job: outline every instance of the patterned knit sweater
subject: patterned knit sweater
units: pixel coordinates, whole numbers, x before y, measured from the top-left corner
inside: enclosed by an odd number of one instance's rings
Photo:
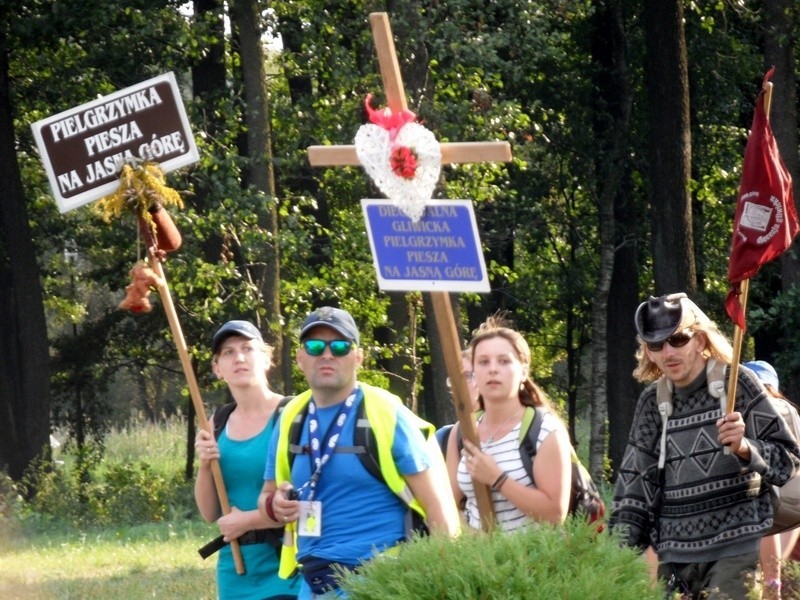
[[[672,416],[668,419],[666,462],[663,474],[659,474],[658,463],[662,422],[657,406],[655,382],[646,388],[639,399],[627,446],[619,472],[610,518],[610,528],[626,531],[628,545],[644,548],[653,544],[661,562],[676,563],[705,562],[758,551],[760,539],[772,526],[772,507],[768,484],[783,485],[800,465],[800,450],[752,371],[740,368],[735,407],[745,420],[745,437],[751,448],[751,460],[747,463],[735,455],[725,455],[718,439],[716,421],[722,416],[720,401],[708,393],[705,370],[690,386],[674,389]]]

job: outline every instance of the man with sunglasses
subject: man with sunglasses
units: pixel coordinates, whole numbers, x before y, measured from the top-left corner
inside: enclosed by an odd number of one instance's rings
[[[650,384],[639,397],[627,447],[619,469],[609,528],[623,530],[626,543],[644,549],[652,545],[658,558],[658,574],[667,584],[669,592],[681,592],[683,598],[723,598],[745,600],[756,579],[760,541],[773,524],[769,486],[786,484],[800,463],[800,452],[785,423],[768,399],[763,386],[748,368],[739,368],[734,411],[725,415],[728,366],[733,354],[731,346],[712,321],[683,293],[650,298],[636,309],[635,321],[639,344],[635,378]]]
[[[353,570],[376,553],[387,552],[407,538],[412,515],[422,518],[431,531],[454,534],[458,527],[458,515],[448,483],[445,466],[433,434],[433,426],[414,415],[399,398],[382,389],[358,381],[357,374],[365,356],[359,345],[359,334],[352,316],[340,308],[322,307],[311,313],[303,323],[296,360],[311,389],[295,397],[283,410],[270,445],[259,508],[268,520],[288,530],[281,556],[281,574],[288,577],[299,565],[303,580],[298,598],[313,598],[338,588],[337,574],[340,569]],[[372,441],[360,444],[361,435]]]

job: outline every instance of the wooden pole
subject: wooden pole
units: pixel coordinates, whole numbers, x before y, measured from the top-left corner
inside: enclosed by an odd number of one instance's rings
[[[727,398],[726,414],[733,412],[735,405],[739,366],[743,341],[744,330],[736,324],[734,328],[733,345],[733,357],[730,367],[728,393]],[[749,288],[749,279],[744,279],[740,284],[740,303],[743,313],[746,314],[746,307]]]
[[[472,403],[466,381],[462,374],[463,367],[461,357],[461,350],[459,338],[455,325],[455,321],[448,292],[431,292],[431,296],[437,328],[442,344],[447,372],[450,379],[456,413],[463,438],[481,447],[472,411]],[[493,503],[489,487],[473,479],[473,484],[481,522],[482,530],[487,531],[493,529],[496,523]]]
[[[485,161],[492,161],[509,162],[512,158],[509,142],[496,141],[498,142],[447,142],[439,144],[442,164],[455,164]],[[335,146],[315,145],[308,147],[309,165],[314,166],[361,166],[354,145],[339,145]]]
[[[733,356],[730,370],[728,391],[726,409],[726,415],[734,411],[738,378],[739,363],[740,363],[744,332],[739,325],[734,325],[733,348]],[[763,90],[765,95],[764,100],[764,109],[767,119],[769,119],[771,108],[771,103],[773,86],[772,82],[765,82]],[[740,303],[743,313],[746,317],[747,302],[749,290],[749,279],[744,279],[740,284]]]
[[[470,395],[462,374],[461,348],[448,292],[432,292],[431,296],[436,326],[442,341],[448,375],[453,387],[453,399],[463,437],[480,446],[471,408]],[[369,18],[377,53],[388,108],[394,113],[408,110],[407,102],[387,12],[370,13]],[[495,161],[509,162],[512,157],[509,142],[463,142],[440,144],[443,164]],[[312,166],[355,166],[360,164],[354,145],[346,146],[312,146],[308,148],[309,161]],[[494,510],[489,487],[473,479],[477,503],[483,529],[490,530],[495,526]]]
[[[162,302],[178,351],[180,359],[187,381],[194,407],[200,427],[213,435],[209,421],[207,420],[201,396],[189,355],[182,330],[169,289],[161,262],[153,253],[149,251],[149,261],[151,269],[158,277],[158,289]],[[223,514],[229,514],[231,509],[218,460],[210,460],[210,465],[215,486]],[[231,540],[230,544],[237,574],[241,575],[245,573],[245,568],[238,540]]]
[[[453,388],[457,414],[464,438],[480,446],[469,400],[469,393],[462,374],[461,349],[448,292],[432,292],[431,296],[436,324],[442,343],[447,371]],[[375,43],[388,108],[396,114],[408,108],[387,12],[371,13],[369,17]],[[488,531],[494,527],[495,519],[493,504],[488,486],[473,479],[477,503],[483,529]]]

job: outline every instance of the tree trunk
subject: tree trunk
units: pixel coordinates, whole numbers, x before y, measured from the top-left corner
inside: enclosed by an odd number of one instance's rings
[[[430,360],[428,364],[423,365],[423,378],[424,392],[422,400],[426,418],[438,426],[454,422],[455,418],[455,411],[450,392],[447,387],[446,382],[447,373],[442,342],[439,335],[434,313],[433,304],[430,293],[422,293],[425,317],[422,334],[428,341]],[[454,294],[450,294],[450,300],[453,305],[453,312],[454,318],[458,323],[459,307]]]
[[[404,345],[408,352],[390,352],[389,356],[376,358],[376,364],[385,371],[389,379],[389,390],[401,398],[407,406],[416,412],[418,408],[417,401],[417,391],[419,387],[420,373],[416,352],[417,342],[417,308],[408,295],[400,292],[391,292],[387,294],[390,300],[390,304],[387,310],[387,326],[375,328],[375,338],[378,343],[387,346],[398,344]]]
[[[0,178],[5,190],[0,196],[0,313],[3,317],[0,321],[0,417],[4,424],[0,442],[0,469],[6,470],[12,479],[19,480],[33,460],[43,451],[49,449],[50,366],[49,347],[36,252],[31,236],[28,214],[17,160],[13,114],[10,97],[9,68],[5,28],[0,27]]]
[[[192,70],[192,95],[200,105],[199,126],[206,131],[211,140],[215,138],[222,125],[218,115],[218,101],[226,90],[225,39],[224,23],[222,19],[222,8],[220,0],[194,0],[193,5],[196,21],[209,29],[215,42],[208,45],[200,61]],[[196,177],[193,203],[199,212],[203,212],[209,207],[211,200],[211,193],[205,177]],[[209,262],[215,262],[219,259],[222,241],[221,236],[215,235],[208,238],[203,247],[204,255]]]
[[[695,295],[697,289],[692,230],[691,203],[688,186],[691,172],[691,145],[687,56],[684,32],[683,0],[645,0],[643,13],[646,53],[644,77],[647,94],[649,137],[649,191],[652,219],[652,236],[655,288],[657,294],[685,292],[691,297]]]
[[[635,354],[637,346],[633,315],[640,301],[639,297],[637,275],[640,269],[637,258],[637,246],[618,240],[614,264],[608,307],[607,336],[607,392],[609,436],[608,451],[613,481],[622,459],[632,424],[634,411],[642,388],[633,377],[632,373],[636,365]],[[617,214],[629,210],[630,216],[635,218],[634,209],[624,209],[619,202]],[[615,221],[619,229],[626,226],[626,220],[618,216]]]
[[[332,222],[326,194],[318,194],[319,187],[313,171],[307,160],[303,160],[293,173],[294,189],[303,189],[305,194],[317,199],[317,207],[313,214],[320,226],[312,236],[309,268],[314,271],[318,271],[331,263],[331,241],[328,234]],[[287,70],[284,74],[288,82],[290,98],[293,106],[307,114],[310,119],[314,119],[313,108],[314,87],[312,79],[305,71]],[[295,16],[281,15],[279,22],[279,27],[285,53],[301,55],[304,49],[306,35],[300,18]],[[298,147],[304,149],[318,141],[301,136],[297,141]]]
[[[236,0],[232,5],[232,22],[239,35],[239,54],[241,58],[241,69],[244,86],[248,165],[245,185],[251,185],[264,195],[266,206],[259,210],[259,225],[268,235],[270,241],[262,248],[264,269],[260,272],[251,274],[259,286],[262,301],[269,323],[266,333],[267,340],[274,348],[273,361],[279,364],[282,359],[281,311],[279,291],[280,279],[278,237],[278,216],[272,155],[272,138],[266,82],[265,61],[257,2],[253,0]],[[276,364],[272,374],[278,380],[282,373],[280,365]],[[286,381],[272,381],[277,389],[284,389]]]
[[[773,87],[770,121],[783,161],[792,176],[794,197],[796,205],[800,202],[800,159],[798,152],[796,78],[794,60],[796,23],[800,14],[796,0],[771,0],[763,2],[765,35],[764,40],[765,70],[775,65],[775,72],[772,77]],[[800,262],[796,245],[781,257],[781,284],[784,293],[793,287],[800,285]],[[782,391],[790,398],[800,398],[800,372],[786,372],[781,374]],[[781,318],[787,327],[792,315],[785,315]]]
[[[629,170],[626,157],[629,144],[629,131],[632,97],[630,87],[622,6],[620,0],[598,1],[593,25],[592,48],[593,61],[597,64],[594,87],[598,92],[594,109],[594,127],[599,149],[596,167],[599,210],[600,262],[592,313],[592,364],[590,469],[594,477],[603,478],[606,453],[606,420],[608,414],[616,422],[620,416],[608,386],[609,362],[608,317],[611,312],[619,316],[621,307],[615,306],[613,311],[609,310],[615,263],[615,206],[623,202]],[[613,390],[617,392],[620,381],[616,379]],[[628,333],[631,329],[622,327],[621,332]],[[630,372],[622,381],[631,379]],[[627,319],[632,322],[632,311]],[[611,329],[618,336],[619,331]],[[627,439],[627,429],[623,439]]]
[[[222,122],[218,117],[218,102],[227,89],[226,81],[227,75],[225,64],[225,27],[223,19],[223,8],[221,0],[193,0],[193,10],[196,20],[201,26],[208,27],[214,42],[207,45],[199,63],[192,68],[192,92],[194,99],[201,104],[199,124],[208,134],[209,138],[214,139],[222,126]],[[195,414],[193,403],[188,398],[188,418],[186,446],[187,450],[184,470],[188,481],[194,474],[194,458]],[[193,203],[199,213],[207,211],[212,203],[212,194],[207,177],[200,174],[194,177],[194,193]],[[208,235],[202,246],[203,255],[207,262],[214,263],[218,261],[222,250],[222,239],[220,235]]]

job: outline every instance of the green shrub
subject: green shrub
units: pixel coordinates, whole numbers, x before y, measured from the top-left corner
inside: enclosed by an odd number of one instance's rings
[[[147,463],[141,462],[133,465],[110,464],[90,482],[79,482],[72,472],[62,466],[51,469],[38,468],[35,476],[37,492],[25,509],[27,518],[45,523],[56,520],[76,526],[91,524],[98,525],[122,524],[130,525],[159,522],[170,516],[188,516],[192,500],[190,484],[184,481],[180,473],[169,476],[158,473]]]
[[[192,483],[184,478],[185,419],[178,417],[152,423],[137,418],[124,427],[112,429],[103,445],[87,443],[82,454],[70,443],[64,443],[52,461],[43,460],[32,464],[20,486],[22,491],[36,491],[25,495],[31,499],[15,508],[18,515],[28,526],[46,528],[58,523],[78,527],[89,525],[133,525],[196,517],[197,513],[193,498]],[[0,509],[4,504],[0,488]]]
[[[531,598],[642,600],[662,600],[665,591],[651,584],[646,565],[634,550],[621,546],[617,538],[606,534],[597,534],[594,528],[578,520],[571,520],[563,527],[543,526],[512,533],[485,534],[471,530],[454,539],[437,536],[419,539],[404,545],[396,557],[381,556],[371,561],[358,573],[345,575],[342,586],[351,600],[373,600],[378,597],[396,600],[527,600]]]
[[[46,527],[52,520],[59,520],[68,523],[82,524],[86,519],[86,511],[85,500],[81,495],[81,488],[73,471],[63,468],[63,465],[54,465],[46,461],[42,461],[31,465],[23,480],[22,485],[37,491],[23,509],[22,513],[31,526],[40,523]]]
[[[167,477],[154,471],[149,464],[142,462],[134,465],[110,465],[104,475],[102,484],[95,487],[91,496],[94,511],[103,523],[134,524],[163,521],[166,516],[169,506],[181,495],[175,492],[186,487],[180,476]]]

